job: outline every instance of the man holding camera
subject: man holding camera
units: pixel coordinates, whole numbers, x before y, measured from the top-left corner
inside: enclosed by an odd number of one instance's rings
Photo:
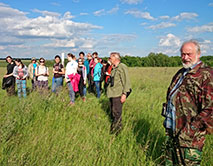
[[[111,111],[112,119],[111,130],[111,134],[117,134],[121,131],[122,127],[122,117],[121,119],[122,112],[122,108],[123,104],[126,100],[126,98],[131,89],[130,80],[128,74],[127,66],[125,64],[121,63],[120,62],[121,58],[119,53],[117,52],[112,52],[110,55],[110,60],[113,66],[110,77],[109,85],[107,88],[107,97],[109,98],[110,102]]]

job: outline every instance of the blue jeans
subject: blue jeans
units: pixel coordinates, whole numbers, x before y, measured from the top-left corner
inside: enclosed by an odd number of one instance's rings
[[[63,78],[62,77],[56,78],[53,77],[52,84],[52,92],[56,93],[57,89],[63,85]]]
[[[100,81],[94,81],[96,89],[97,97],[98,98],[100,98],[101,93],[100,90]]]
[[[86,96],[86,92],[87,88],[86,90],[86,84],[83,89],[83,93],[85,97]]]
[[[18,97],[21,97],[21,93],[23,92],[23,97],[26,97],[26,80],[20,80],[16,79],[16,81],[18,92]]]
[[[67,84],[69,91],[70,100],[73,104],[75,100],[75,93],[72,86],[71,82],[68,82]]]

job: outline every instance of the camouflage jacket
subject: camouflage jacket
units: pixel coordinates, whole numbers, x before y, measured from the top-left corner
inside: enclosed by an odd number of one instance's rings
[[[196,148],[201,150],[203,147],[205,139],[205,135],[211,133],[208,131],[212,131],[213,127],[213,69],[207,66],[201,62],[201,63],[196,66],[186,74],[182,83],[178,89],[177,92],[173,98],[173,103],[175,107],[176,111],[176,118],[175,120],[176,124],[175,137],[176,135],[179,139],[180,146],[185,147]],[[177,72],[173,78],[171,83],[168,89],[167,96],[167,103],[169,98],[169,94],[183,73],[184,69],[182,68]]]

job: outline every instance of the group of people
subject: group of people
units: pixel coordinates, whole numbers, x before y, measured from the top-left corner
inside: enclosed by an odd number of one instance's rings
[[[131,87],[127,67],[125,64],[121,63],[121,55],[117,52],[112,52],[107,62],[98,57],[97,51],[91,54],[87,53],[87,58],[86,60],[84,52],[80,52],[78,60],[73,54],[69,53],[67,55],[68,62],[65,68],[61,62],[61,58],[57,54],[55,57],[55,63],[53,66],[52,92],[58,93],[63,85],[63,81],[65,80],[69,91],[70,101],[69,105],[74,105],[75,101],[76,92],[80,92],[79,93],[83,101],[87,100],[86,99],[87,85],[88,82],[88,92],[96,92],[98,99],[101,95],[101,91],[105,92],[110,100],[110,104],[112,116],[111,134],[117,134],[121,131],[122,127],[122,119],[121,117],[123,104],[128,96],[131,92]],[[26,97],[26,82],[28,77],[32,83],[32,90],[39,90],[42,92],[48,89],[48,84],[49,70],[45,63],[45,58],[40,58],[38,64],[35,58],[32,58],[28,68],[24,65],[20,59],[16,59],[13,61],[12,57],[9,56],[5,58],[8,63],[7,68],[7,72],[3,78],[3,89],[6,89],[8,95],[15,95],[15,83],[16,81],[18,92],[18,96],[21,97],[21,96]],[[102,88],[102,82],[104,82],[104,88]]]
[[[163,124],[165,128],[166,135],[165,154],[165,165],[200,165],[203,148],[206,134],[213,134],[213,72],[212,68],[205,65],[200,59],[201,52],[199,42],[192,40],[183,43],[180,50],[183,67],[174,76],[167,92],[166,103],[163,104],[162,115],[165,119]],[[121,62],[121,58],[119,52],[114,52],[110,53],[109,64],[101,60],[96,52],[91,55],[87,54],[87,59],[84,59],[84,53],[80,52],[78,61],[73,54],[67,54],[68,62],[65,69],[60,63],[60,57],[55,57],[56,64],[54,65],[53,70],[54,75],[52,88],[53,92],[57,91],[57,88],[63,84],[63,74],[69,90],[70,100],[70,104],[73,105],[75,100],[75,93],[78,89],[83,100],[85,100],[86,92],[86,83],[88,80],[88,90],[92,92],[95,84],[98,99],[100,97],[101,85],[101,81],[104,80],[104,88],[106,88],[106,94],[109,99],[112,116],[111,133],[118,134],[122,128],[122,106],[128,96],[131,92],[131,86],[126,65]],[[26,78],[31,69],[27,69],[20,60],[15,61],[16,65],[14,63],[11,57],[7,57],[8,66],[7,67],[7,74],[3,77],[7,78],[12,77],[17,79],[16,80],[19,95],[20,90],[19,89],[21,86],[25,97],[26,95]],[[35,69],[30,77],[32,81],[33,88],[36,81],[38,87],[43,88],[47,87],[48,83],[46,82],[49,75],[48,69],[43,65],[44,59],[40,58],[40,66],[33,64],[31,65]],[[10,95],[14,90],[14,84],[6,90]],[[39,78],[35,81],[35,76]],[[104,73],[103,80],[102,77],[102,73]]]
[[[83,51],[79,53],[79,58],[77,59],[73,54],[69,53],[67,55],[68,62],[65,68],[61,62],[61,57],[57,54],[54,59],[56,63],[53,65],[52,92],[57,93],[59,92],[61,87],[63,86],[64,78],[67,84],[69,91],[70,99],[71,97],[70,104],[74,104],[75,97],[75,93],[78,91],[84,102],[85,100],[87,88],[86,87],[88,81],[88,88],[89,92],[96,92],[98,98],[100,98],[101,94],[102,87],[102,83],[106,77],[107,70],[110,65],[110,61],[107,62],[98,57],[98,53],[96,51],[91,55],[89,52],[87,55],[87,59],[85,59],[85,55]],[[18,96],[21,97],[21,96],[26,97],[26,84],[27,78],[31,80],[32,86],[32,90],[38,89],[43,91],[48,89],[48,84],[49,70],[45,63],[45,58],[40,58],[38,64],[36,58],[32,58],[30,63],[28,67],[22,63],[21,59],[17,59],[13,60],[11,56],[7,56],[6,60],[8,64],[7,67],[7,72],[4,76],[3,81],[3,89],[7,89],[6,90],[9,96],[15,94],[15,82],[18,90]],[[107,87],[105,82],[105,89]]]
[[[7,56],[6,58],[7,64],[8,62],[7,68],[7,72],[3,77],[2,88],[6,90],[9,96],[14,95],[15,93],[15,82],[17,86],[18,97],[26,97],[27,95],[26,86],[27,82],[27,78],[30,78],[32,81],[32,90],[34,90],[37,88],[41,90],[42,89],[48,89],[48,80],[49,74],[48,67],[45,66],[45,61],[44,57],[39,59],[40,64],[36,63],[36,59],[32,57],[32,60],[28,67],[24,65],[21,59],[17,59],[13,60],[11,56]]]

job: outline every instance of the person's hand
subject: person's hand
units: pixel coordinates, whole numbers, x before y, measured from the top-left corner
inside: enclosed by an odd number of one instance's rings
[[[84,81],[84,85],[86,85],[86,81]]]
[[[65,80],[66,83],[69,82],[69,81],[66,77]]]
[[[126,96],[127,95],[123,94],[122,93],[121,100],[120,99],[121,103],[124,103],[126,100]]]
[[[107,72],[106,71],[106,75],[110,76],[111,75]]]
[[[9,75],[4,75],[3,78],[7,78],[8,76]]]

